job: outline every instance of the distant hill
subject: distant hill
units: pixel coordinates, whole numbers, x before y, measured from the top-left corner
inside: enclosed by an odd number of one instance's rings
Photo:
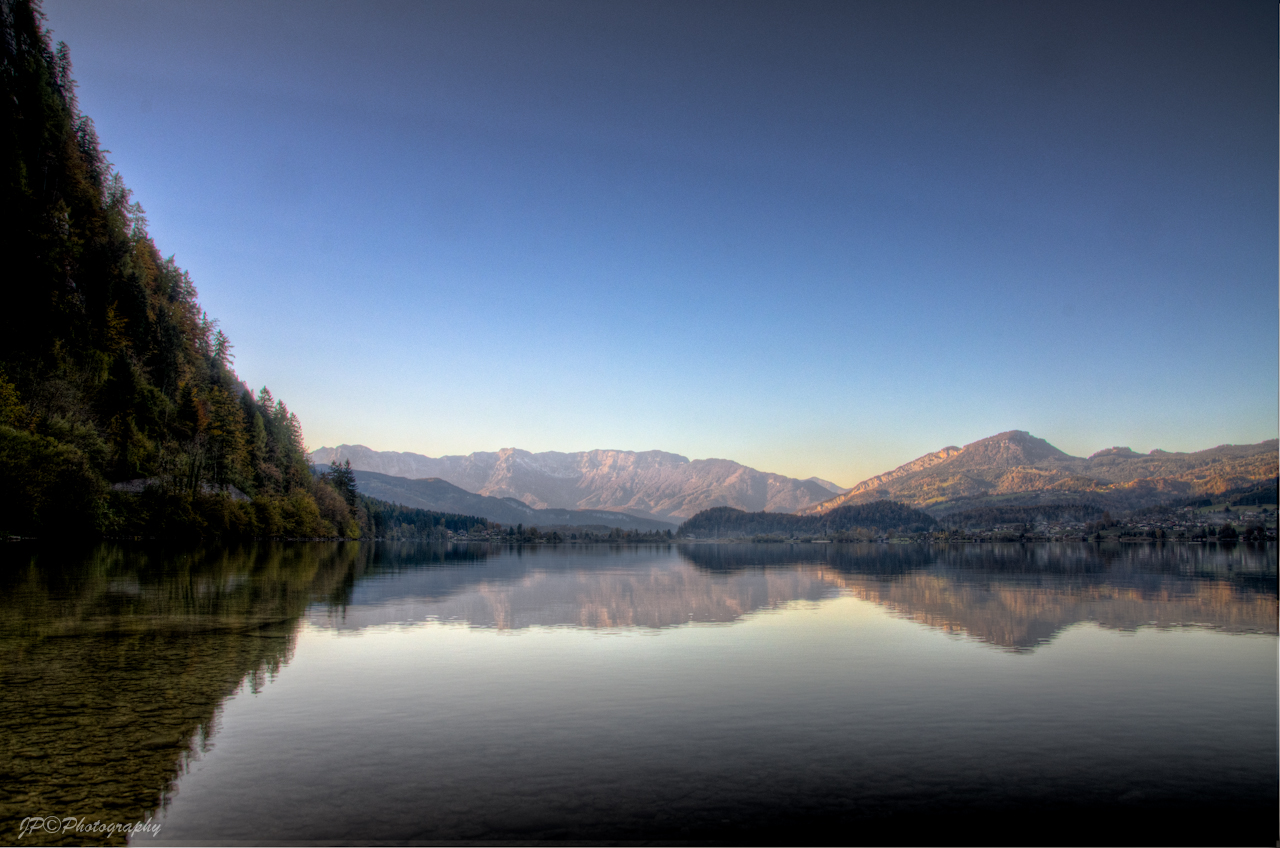
[[[1152,507],[1153,511],[1186,507],[1206,507],[1216,504],[1225,504],[1233,506],[1267,505],[1280,503],[1280,479],[1274,478],[1210,494],[1205,494],[1173,499]]]
[[[815,476],[815,477],[806,478],[808,482],[813,482],[835,494],[839,495],[849,491],[849,489],[827,480]]]
[[[730,538],[760,535],[824,535],[859,530],[875,531],[877,535],[896,531],[917,532],[930,529],[937,523],[933,517],[922,511],[891,501],[878,501],[868,504],[843,506],[823,513],[804,516],[764,512],[750,513],[727,507],[718,507],[698,513],[680,526],[677,535],[701,538]]]
[[[414,479],[438,478],[474,494],[519,500],[529,507],[622,512],[644,518],[679,521],[710,507],[728,506],[750,511],[790,512],[825,501],[839,488],[825,481],[804,480],[763,472],[723,459],[689,460],[685,456],[659,451],[596,450],[576,453],[544,452],[536,453],[510,448],[495,452],[478,452],[463,456],[428,457],[418,454],[372,450],[359,444],[314,450],[311,455],[313,463],[350,462],[353,469]]]
[[[354,473],[359,492],[370,497],[409,507],[437,512],[475,516],[506,525],[522,524],[544,528],[555,525],[618,527],[624,529],[647,531],[663,531],[676,529],[673,523],[638,517],[615,511],[597,510],[536,509],[512,498],[495,498],[472,493],[439,478],[410,479],[357,469]]]
[[[890,499],[928,510],[935,515],[993,505],[1015,506],[1078,502],[1114,509],[1140,508],[1175,498],[1220,493],[1277,476],[1277,439],[1253,445],[1225,445],[1193,453],[1176,453],[1157,450],[1142,455],[1127,448],[1108,448],[1087,458],[1073,457],[1025,431],[1009,431],[961,447],[949,446],[856,485],[845,494],[797,510],[800,515],[819,515],[847,505]]]

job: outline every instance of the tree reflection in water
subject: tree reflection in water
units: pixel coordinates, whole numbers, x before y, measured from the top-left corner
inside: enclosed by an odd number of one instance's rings
[[[9,838],[16,837],[19,821],[28,816],[74,816],[120,824],[144,820],[164,805],[173,782],[196,752],[210,744],[221,702],[243,685],[256,689],[289,660],[300,615],[314,599],[338,599],[362,565],[359,545],[266,544],[236,549],[178,551],[107,544],[90,550],[26,550],[22,544],[7,547],[0,573],[0,747],[0,808]],[[103,843],[101,835],[33,833],[21,840],[36,844]],[[124,837],[116,834],[105,841],[122,845]]]

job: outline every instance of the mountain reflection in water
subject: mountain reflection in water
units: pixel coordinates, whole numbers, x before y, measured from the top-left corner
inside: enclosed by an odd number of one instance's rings
[[[460,570],[450,569],[402,571],[372,575],[353,590],[348,606],[312,610],[308,619],[318,626],[349,630],[378,625],[432,620],[464,622],[477,627],[517,629],[539,626],[571,626],[594,629],[661,628],[697,622],[731,622],[757,610],[774,608],[799,600],[816,601],[838,595],[841,586],[824,569],[801,566],[718,575],[692,566],[667,545],[656,549],[532,549],[499,556],[480,566]]]
[[[1195,547],[1062,545],[933,547],[878,545],[664,545],[649,547],[486,547],[316,543],[259,545],[230,549],[173,550],[153,546],[106,544],[85,551],[11,544],[0,555],[0,831],[14,843],[22,817],[66,814],[118,822],[139,821],[167,808],[176,782],[217,743],[220,713],[230,695],[260,689],[291,660],[301,626],[353,636],[368,628],[446,621],[477,629],[516,630],[544,627],[593,630],[664,629],[701,623],[731,624],[758,613],[853,596],[923,625],[1013,652],[1032,652],[1080,621],[1111,629],[1197,627],[1233,634],[1277,634],[1276,546]],[[123,837],[34,834],[22,844],[124,843]]]
[[[1111,629],[1193,626],[1243,633],[1277,633],[1275,564],[1263,548],[1099,547],[1083,545],[996,546],[774,545],[664,545],[653,549],[536,548],[498,553],[465,569],[401,570],[393,566],[370,572],[342,607],[314,608],[307,617],[314,625],[342,630],[435,620],[503,629],[549,626],[596,628],[660,628],[696,622],[730,622],[756,611],[849,594],[891,609],[902,617],[1008,649],[1029,651],[1076,622],[1090,621]]]

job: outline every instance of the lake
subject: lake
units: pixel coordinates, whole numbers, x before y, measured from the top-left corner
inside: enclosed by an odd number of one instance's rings
[[[122,543],[78,548],[12,543],[0,550],[0,836],[6,844],[124,844],[123,834],[87,831],[85,825],[152,821],[132,844],[360,844],[608,842],[771,844],[1273,844],[1277,837],[1277,551],[1274,545],[858,545],[464,546],[298,543],[198,549]],[[32,817],[76,818],[50,830],[31,830]]]

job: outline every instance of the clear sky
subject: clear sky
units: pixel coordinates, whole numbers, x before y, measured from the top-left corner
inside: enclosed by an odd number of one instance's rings
[[[81,105],[148,218],[157,245],[191,273],[205,307],[233,340],[237,371],[254,388],[266,384],[301,417],[310,447],[350,443],[436,455],[515,447],[531,450],[658,449],[849,485],[934,449],[1023,428],[1078,456],[1115,445],[1183,451],[1276,438],[1278,393],[1277,206],[1277,7],[1275,3],[1085,3],[509,2],[303,3],[44,0],[50,29],[70,46]]]

